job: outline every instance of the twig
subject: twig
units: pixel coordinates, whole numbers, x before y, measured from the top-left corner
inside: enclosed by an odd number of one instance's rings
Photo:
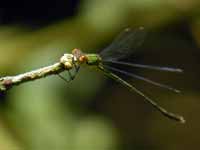
[[[32,71],[17,75],[13,76],[9,76],[3,77],[0,78],[0,91],[5,91],[11,88],[15,85],[17,85],[21,84],[25,82],[31,81],[42,78],[46,77],[46,76],[58,74],[66,70],[68,70],[72,68],[72,61],[73,55],[69,54],[63,54],[65,55],[61,57],[60,62],[58,62],[52,65],[38,69]]]

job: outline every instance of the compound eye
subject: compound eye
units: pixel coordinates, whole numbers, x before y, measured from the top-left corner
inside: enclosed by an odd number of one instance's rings
[[[82,63],[83,63],[87,61],[87,57],[84,55],[83,55],[79,57],[79,62]]]

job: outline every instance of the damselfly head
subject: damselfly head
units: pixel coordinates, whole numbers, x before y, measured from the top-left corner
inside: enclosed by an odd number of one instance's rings
[[[72,55],[76,58],[77,62],[82,64],[83,63],[87,62],[87,58],[85,54],[79,49],[76,48],[72,50]]]

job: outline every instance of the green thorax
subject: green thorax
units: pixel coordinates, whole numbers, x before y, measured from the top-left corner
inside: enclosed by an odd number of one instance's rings
[[[85,54],[85,55],[87,58],[87,62],[85,62],[89,65],[99,65],[100,62],[101,64],[101,60],[102,60],[100,56],[97,54]]]

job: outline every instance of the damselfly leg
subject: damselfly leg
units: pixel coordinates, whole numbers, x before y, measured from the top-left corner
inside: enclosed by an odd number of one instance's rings
[[[76,76],[80,68],[81,67],[77,64],[76,63],[74,59],[74,57],[72,57],[72,63],[74,71],[75,72],[71,72],[71,70],[67,70],[69,78],[70,79],[68,79],[64,77],[60,74],[57,75],[63,80],[68,83],[69,82],[75,79]]]
[[[74,67],[75,71],[73,75],[69,72],[69,74],[72,81],[76,76],[80,68],[80,65],[76,64],[75,59],[74,61],[74,56],[72,59],[72,63]]]

